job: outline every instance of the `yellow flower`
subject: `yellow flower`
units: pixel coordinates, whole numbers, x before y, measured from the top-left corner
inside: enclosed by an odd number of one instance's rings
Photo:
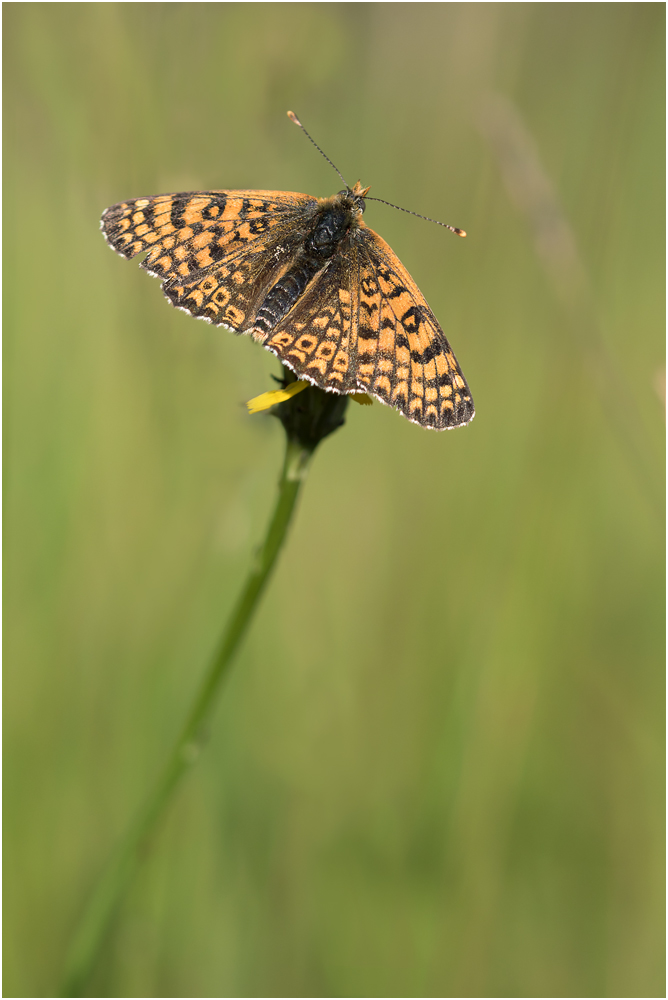
[[[288,400],[298,393],[307,388],[311,384],[303,380],[290,383],[284,388],[262,393],[246,403],[250,414],[254,414],[268,409],[277,404]],[[361,405],[372,405],[372,399],[363,393],[347,395],[349,398]]]

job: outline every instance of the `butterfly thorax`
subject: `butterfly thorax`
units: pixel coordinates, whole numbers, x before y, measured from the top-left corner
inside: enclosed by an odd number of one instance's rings
[[[268,291],[256,315],[253,326],[262,335],[267,335],[287,314],[302,296],[308,286],[325,268],[354,230],[360,227],[360,221],[364,208],[363,197],[347,189],[330,198],[319,200],[313,214],[308,233],[300,250],[289,266]]]

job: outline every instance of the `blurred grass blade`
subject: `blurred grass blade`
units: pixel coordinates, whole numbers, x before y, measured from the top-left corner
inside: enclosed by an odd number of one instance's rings
[[[588,273],[577,246],[577,242],[554,186],[541,160],[537,146],[515,103],[501,93],[487,93],[480,101],[478,120],[480,129],[496,156],[510,200],[529,223],[536,252],[565,315],[565,333],[570,336],[570,349],[579,353],[585,362],[590,380],[603,406],[607,419],[624,445],[629,460],[662,522],[664,513],[662,475],[648,441],[635,400],[626,388],[624,372],[609,350],[601,330],[597,307]]]

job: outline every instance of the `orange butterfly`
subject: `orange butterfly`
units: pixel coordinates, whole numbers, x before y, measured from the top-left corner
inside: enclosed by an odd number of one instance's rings
[[[468,424],[475,412],[469,388],[440,326],[414,281],[389,246],[362,221],[368,189],[358,183],[325,200],[293,192],[226,190],[169,194],[135,199],[109,207],[102,215],[101,228],[110,246],[126,258],[149,251],[140,266],[163,280],[162,289],[173,306],[237,333],[249,334],[303,379],[327,391],[343,394],[366,393],[396,408],[415,424],[440,430]],[[288,116],[303,128],[292,112]]]

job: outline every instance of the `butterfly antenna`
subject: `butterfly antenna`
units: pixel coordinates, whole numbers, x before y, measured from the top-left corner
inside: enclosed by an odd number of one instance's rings
[[[326,155],[313,139],[293,111],[288,111],[287,115],[291,121],[301,128],[307,137],[324,158],[330,164],[346,186],[346,190],[350,190],[350,187],[341,173],[332,161]]]
[[[367,196],[366,195],[365,200],[374,200],[399,210],[444,227],[447,228],[454,233],[462,237],[466,237],[467,233],[463,230],[411,211],[378,198]]]

